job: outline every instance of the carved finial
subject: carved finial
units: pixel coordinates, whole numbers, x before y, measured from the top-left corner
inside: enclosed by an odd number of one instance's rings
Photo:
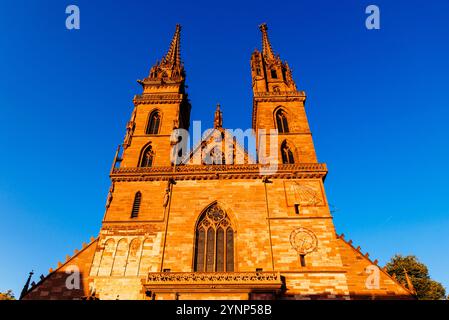
[[[410,278],[406,269],[404,268],[403,267],[404,274],[406,279],[407,287],[413,294],[416,294],[416,292],[412,282]]]
[[[339,237],[339,238],[344,239],[345,236],[343,232]]]
[[[90,238],[90,242],[94,242],[95,241],[95,237],[91,236]]]
[[[357,246],[356,250],[359,251],[361,251],[361,247],[359,246]]]
[[[274,58],[274,54],[270,43],[269,40],[267,32],[268,28],[266,23],[262,23],[264,24],[259,25],[259,29],[261,30],[262,34],[262,52],[265,58],[268,59],[272,59]]]
[[[376,258],[373,262],[373,264],[377,265],[378,264],[378,260]]]
[[[66,255],[66,261],[69,261],[71,259],[70,255]]]
[[[62,265],[63,264],[59,261],[58,260],[57,266],[59,269]]]
[[[83,249],[87,247],[87,245],[84,241],[82,244],[82,247]]]
[[[214,128],[222,128],[223,122],[223,118],[222,113],[220,108],[220,104],[217,104],[217,105],[214,117]]]
[[[173,37],[168,51],[166,55],[163,60],[164,64],[176,65],[180,65],[181,63],[180,50],[180,37],[181,25],[177,23],[175,33]]]
[[[365,255],[366,258],[369,258],[369,254],[368,251]]]
[[[349,239],[348,244],[352,245],[353,241],[351,239],[350,241]]]
[[[78,254],[79,252],[79,250],[77,249],[74,250],[74,255]]]
[[[53,271],[53,269],[51,268],[49,268],[49,273],[52,273]]]

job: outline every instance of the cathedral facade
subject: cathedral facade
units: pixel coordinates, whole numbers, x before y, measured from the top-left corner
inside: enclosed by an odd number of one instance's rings
[[[305,110],[306,93],[298,90],[289,65],[273,52],[267,33],[267,26],[263,23],[260,27],[263,49],[254,51],[250,60],[253,96],[252,124],[257,150],[256,156],[250,155],[229,129],[223,128],[223,115],[218,105],[214,117],[214,128],[190,151],[186,151],[185,140],[179,133],[189,131],[191,105],[185,89],[185,72],[180,50],[180,25],[177,26],[167,54],[152,67],[147,78],[138,81],[143,92],[133,98],[134,108],[127,126],[125,138],[116,153],[110,173],[111,185],[107,199],[106,210],[99,235],[63,262],[24,291],[23,299],[123,299],[146,300],[171,299],[409,299],[412,292],[399,283],[343,236],[336,234],[324,187],[327,165],[318,162]]]

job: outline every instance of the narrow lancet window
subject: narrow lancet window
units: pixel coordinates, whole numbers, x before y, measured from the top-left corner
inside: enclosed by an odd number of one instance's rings
[[[131,214],[131,218],[135,218],[138,217],[139,212],[140,208],[141,200],[142,196],[140,191],[138,191],[135,195],[132,209]]]

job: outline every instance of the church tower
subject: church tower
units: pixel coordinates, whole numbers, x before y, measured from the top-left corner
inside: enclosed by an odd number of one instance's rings
[[[252,125],[260,141],[265,134],[276,148],[276,171],[264,172],[265,163],[252,159],[246,150],[238,144],[233,130],[223,128],[223,112],[219,105],[215,108],[213,130],[202,138],[198,145],[179,162],[171,159],[172,149],[179,141],[171,135],[175,129],[189,129],[191,106],[185,90],[185,70],[181,61],[180,42],[181,28],[178,24],[168,51],[161,61],[156,62],[145,79],[139,81],[143,92],[133,98],[134,106],[123,143],[116,152],[110,173],[111,185],[107,198],[106,209],[99,235],[60,263],[38,282],[24,288],[23,299],[129,299],[140,300],[175,299],[377,299],[384,298],[407,299],[413,293],[392,278],[357,247],[336,233],[323,184],[328,170],[324,163],[318,163],[305,110],[306,93],[298,90],[289,65],[273,52],[268,36],[266,24],[261,24],[262,51],[256,50],[251,57],[253,101]],[[67,287],[75,270],[81,278],[79,288]],[[270,130],[276,133],[273,140]]]
[[[283,164],[296,163],[316,163],[317,159],[305,110],[306,94],[302,91],[298,91],[288,63],[281,60],[279,55],[275,54],[269,41],[266,23],[259,26],[262,36],[262,52],[256,49],[251,56],[251,67],[253,98],[253,104],[252,125],[257,137],[261,134],[259,129],[264,129],[266,134],[270,134],[270,129],[278,129],[278,161]]]
[[[142,80],[137,80],[143,89],[143,93],[134,97],[134,109],[130,120],[127,125],[126,134],[123,145],[123,154],[120,166],[125,167],[138,167],[167,166],[171,165],[170,152],[171,148],[170,137],[174,129],[189,129],[191,106],[185,91],[185,73],[184,66],[181,60],[180,41],[181,26],[177,25],[176,30],[166,55],[151,68],[149,76]]]

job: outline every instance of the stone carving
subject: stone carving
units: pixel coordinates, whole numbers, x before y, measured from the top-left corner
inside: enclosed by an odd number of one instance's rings
[[[267,167],[262,164],[249,164],[235,165],[229,164],[227,165],[183,165],[174,167],[132,167],[114,168],[111,175],[112,181],[141,181],[168,180],[174,173],[185,173],[177,176],[177,180],[215,179],[257,179],[262,178],[261,172]],[[271,173],[271,178],[295,179],[300,178],[324,178],[328,172],[325,164],[317,163],[301,163],[299,164],[279,164],[276,172]]]
[[[304,255],[309,253],[313,251],[317,248],[318,242],[316,235],[311,231],[305,228],[300,227],[293,230],[290,235],[290,242],[292,246],[300,255]]]
[[[169,200],[170,196],[169,191],[171,191],[167,188],[165,191],[163,202],[163,206],[164,208],[167,207]]]
[[[240,284],[245,283],[281,283],[281,278],[279,272],[213,272],[209,273],[205,272],[171,272],[153,273],[149,272],[146,285],[150,284],[189,283],[236,283]]]
[[[322,205],[323,203],[321,192],[319,189],[320,186],[316,184],[316,182],[311,183],[301,182],[294,181],[289,183],[289,186],[287,190],[287,182],[286,185],[286,191],[291,193],[294,203],[294,204],[298,204],[306,206],[315,206]]]
[[[109,207],[111,203],[113,198],[114,184],[113,182],[110,187],[108,192],[106,204],[106,208],[110,208]]]

